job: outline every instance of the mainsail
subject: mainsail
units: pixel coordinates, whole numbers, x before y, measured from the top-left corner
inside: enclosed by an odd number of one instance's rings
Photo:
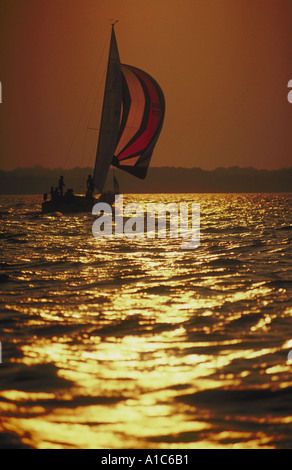
[[[94,174],[95,187],[102,192],[107,174],[111,165],[128,172],[141,179],[145,178],[152,154],[163,124],[165,109],[165,102],[163,93],[157,82],[145,72],[133,66],[120,64],[119,56],[113,24],[103,107]]]
[[[95,188],[102,192],[107,175],[115,149],[119,131],[120,118],[122,98],[122,89],[120,63],[119,54],[114,30],[114,26],[112,26],[112,31],[109,56],[105,89],[100,129],[93,179],[94,181]]]

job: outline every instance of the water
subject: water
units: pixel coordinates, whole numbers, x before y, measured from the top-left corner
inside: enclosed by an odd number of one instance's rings
[[[227,448],[292,448],[292,363],[287,359],[292,346],[291,194],[176,195],[126,195],[123,202],[199,202],[201,206],[201,244],[196,250],[182,251],[180,240],[170,239],[98,240],[93,238],[91,229],[94,218],[90,213],[79,216],[39,215],[40,202],[37,196],[1,196],[1,273],[0,277],[2,362],[0,372],[1,447],[66,448]]]

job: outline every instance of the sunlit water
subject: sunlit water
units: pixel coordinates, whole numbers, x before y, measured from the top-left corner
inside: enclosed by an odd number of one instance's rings
[[[40,215],[40,198],[33,196],[1,197],[1,273],[0,277],[2,362],[0,372],[1,447],[70,448],[159,448],[234,447],[244,448],[271,447],[286,448],[292,446],[292,364],[286,359],[292,347],[291,256],[291,194],[267,195],[260,194],[204,195],[127,195],[124,202],[199,202],[201,206],[201,245],[195,250],[183,251],[179,239],[126,239],[100,240],[93,238],[91,230],[95,217],[90,214],[74,215]]]

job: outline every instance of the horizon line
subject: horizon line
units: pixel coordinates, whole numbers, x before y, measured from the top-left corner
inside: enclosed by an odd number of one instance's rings
[[[243,166],[243,167],[236,165],[225,167],[221,166],[214,168],[210,170],[199,167],[194,167],[172,166],[164,165],[162,166],[154,166],[150,167],[148,171],[155,169],[174,169],[195,170],[199,170],[207,172],[210,172],[218,170],[228,170],[232,169],[247,170],[245,169],[260,171],[269,171],[292,170],[292,166],[288,167],[281,167],[273,169],[263,168],[258,168],[251,166]],[[18,170],[40,169],[52,171],[58,170],[67,171],[71,171],[77,169],[92,169],[93,171],[93,166],[77,166],[70,168],[56,167],[52,168],[43,166],[38,164],[31,166],[18,166],[12,169],[8,169],[0,168],[0,171],[5,172],[10,172]],[[111,170],[121,170],[115,167]]]

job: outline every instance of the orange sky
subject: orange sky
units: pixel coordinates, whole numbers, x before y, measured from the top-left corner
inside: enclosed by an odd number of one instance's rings
[[[120,18],[116,29],[121,61],[144,69],[158,81],[164,92],[166,100],[166,115],[164,127],[152,158],[152,166],[181,166],[211,169],[221,166],[251,166],[270,169],[292,166],[292,105],[287,102],[287,83],[292,77],[292,0],[0,0],[0,78],[3,90],[3,102],[0,106],[0,168],[5,169],[38,164],[52,168],[94,165],[97,133],[85,127],[98,127],[110,33],[109,18]]]

